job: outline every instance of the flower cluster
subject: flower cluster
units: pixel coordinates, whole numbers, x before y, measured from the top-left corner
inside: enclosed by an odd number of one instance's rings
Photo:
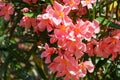
[[[75,80],[79,80],[79,77],[85,77],[85,76],[87,72],[88,69],[89,72],[93,72],[94,68],[94,65],[89,61],[81,62],[79,65],[78,62],[75,58],[71,56],[69,52],[65,52],[65,53],[60,51],[58,52],[59,56],[57,56],[54,60],[49,66],[50,70],[54,71],[52,72],[57,72],[56,76],[58,77],[65,76],[64,79],[65,80],[72,80],[70,79]]]
[[[87,13],[87,9],[92,9],[92,4],[95,4],[96,0],[63,0],[63,2],[61,1],[59,1],[65,4],[61,4],[56,1],[54,1],[53,5],[48,5],[46,9],[43,13],[43,14],[38,15],[36,19],[25,16],[22,19],[20,23],[20,26],[24,26],[27,30],[28,29],[32,26],[35,32],[41,32],[45,30],[45,28],[48,32],[53,32],[49,34],[50,40],[50,44],[56,44],[57,42],[57,47],[50,47],[46,42],[44,49],[46,50],[41,54],[41,58],[45,58],[45,63],[50,64],[49,67],[49,68],[52,72],[56,73],[57,77],[61,77],[65,75],[64,80],[71,80],[69,79],[79,80],[79,77],[85,77],[85,76],[87,73],[86,69],[89,72],[93,72],[94,68],[94,66],[91,61],[82,61],[82,57],[86,52],[89,56],[93,56],[95,55],[101,57],[107,58],[112,55],[112,59],[113,61],[116,57],[119,52],[120,54],[120,49],[119,45],[120,41],[119,40],[120,38],[119,31],[116,31],[119,33],[115,33],[114,31],[114,35],[110,37],[105,38],[101,39],[103,40],[97,41],[93,39],[91,42],[91,38],[96,38],[96,33],[99,33],[100,29],[99,24],[96,20],[94,20],[91,22],[87,20],[83,20],[78,18],[75,19],[77,20],[72,20],[72,17],[75,17],[70,15],[72,12],[77,11],[76,15],[79,16],[81,16]],[[53,59],[50,57],[55,54],[58,56]],[[88,43],[83,42],[84,40],[88,41]],[[84,12],[82,11],[83,9],[84,11]]]
[[[68,14],[72,13],[72,10],[76,10],[80,11],[78,7],[79,7],[80,3],[79,0],[64,0],[62,1],[66,4],[62,5],[56,1],[55,0],[53,6],[49,5],[46,9],[45,13],[38,15],[37,19],[39,20],[39,21],[36,27],[37,27],[39,31],[44,31],[46,28],[48,32],[54,32],[51,34],[49,34],[50,38],[50,43],[52,44],[57,43],[57,48],[55,47],[50,47],[46,42],[44,49],[46,50],[41,54],[41,58],[45,57],[45,63],[50,63],[49,67],[51,71],[56,72],[57,72],[57,77],[61,77],[65,75],[64,80],[68,80],[72,79],[75,80],[79,80],[80,77],[85,77],[86,73],[87,75],[87,69],[89,72],[93,72],[94,68],[94,66],[91,61],[82,61],[81,58],[84,54],[85,51],[86,53],[86,44],[82,41],[85,40],[90,41],[92,37],[94,38],[96,37],[95,33],[98,33],[100,30],[98,22],[95,20],[94,20],[91,22],[87,20],[77,19],[76,20],[74,24],[72,19],[70,15]],[[52,60],[51,57],[51,56],[55,54],[58,56]],[[80,14],[79,16],[81,16]],[[52,61],[51,63],[51,59]]]
[[[39,40],[37,35],[37,40],[35,40],[35,44],[38,40],[38,44],[34,46],[38,46],[40,47],[42,52],[40,56],[45,62],[48,66],[48,67],[52,72],[56,74],[56,76],[62,78],[60,79],[69,80],[78,80],[86,76],[87,72],[91,73],[93,72],[95,67],[91,60],[90,59],[91,56],[95,56],[100,57],[107,58],[111,57],[111,60],[114,60],[120,52],[120,30],[113,29],[110,31],[108,30],[112,28],[105,28],[100,30],[99,20],[93,19],[102,14],[101,10],[99,14],[98,11],[98,6],[94,8],[92,7],[96,5],[96,0],[49,0],[51,1],[43,0],[22,0],[23,4],[16,3],[14,4],[12,0],[12,3],[10,3],[0,2],[0,16],[4,17],[5,21],[6,20],[10,20],[9,25],[13,25],[16,26],[13,28],[10,27],[11,31],[10,33],[12,33],[12,29],[17,32],[18,30],[15,27],[18,26],[18,25],[24,27],[26,31],[27,30],[31,29],[32,30],[39,35],[39,33],[45,33],[45,36],[40,34],[40,40]],[[112,21],[112,22],[116,24],[120,25],[120,21],[107,20],[103,20],[103,26],[104,24],[108,26],[113,23],[107,23]],[[110,8],[108,11],[112,11],[112,7],[114,8],[118,6],[117,1],[113,4],[110,4]],[[22,50],[26,46],[22,43],[18,43],[18,48]],[[116,10],[116,17],[120,15],[120,10],[118,10],[118,13]],[[101,35],[108,31],[108,34],[104,36]],[[49,40],[42,41],[44,37]],[[89,58],[89,60],[86,59],[86,54]],[[14,18],[12,19],[9,18],[13,15]],[[16,20],[16,23],[14,24],[13,20]],[[21,41],[16,39],[15,41],[17,42]],[[42,10],[44,11],[37,11],[38,9]],[[107,18],[110,14],[106,14]],[[15,7],[15,12],[14,10],[13,6],[14,7]],[[39,46],[39,41],[41,45]],[[49,2],[49,4],[45,3]],[[93,16],[91,17],[91,15],[95,15]],[[89,19],[86,18],[90,17]],[[41,12],[40,14],[38,13]],[[95,63],[97,62],[96,60]]]
[[[94,40],[88,43],[87,46],[87,51],[85,52],[87,52],[89,56],[94,56],[95,55],[100,57],[107,58],[111,56],[113,57],[110,59],[114,60],[117,56],[117,54],[120,54],[120,45],[119,47],[120,43],[120,30],[115,30],[111,33],[112,35],[105,38],[104,38],[98,42]]]

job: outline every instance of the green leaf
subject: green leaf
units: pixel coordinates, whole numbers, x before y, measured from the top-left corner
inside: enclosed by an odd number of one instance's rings
[[[95,18],[97,19],[95,20],[99,21],[99,23],[105,26],[108,26],[113,28],[120,29],[120,25],[116,24],[113,22],[109,20],[102,17]]]
[[[34,13],[24,13],[23,15],[30,17],[33,17],[34,15]]]
[[[101,67],[107,62],[108,58],[103,59],[105,60],[99,60],[97,64],[96,65],[95,71],[96,70],[97,70]]]

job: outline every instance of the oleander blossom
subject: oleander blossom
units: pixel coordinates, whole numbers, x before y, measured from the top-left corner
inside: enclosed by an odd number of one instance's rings
[[[95,4],[96,2],[96,0],[81,0],[82,7],[83,6],[87,6],[88,9],[92,9],[92,4]]]
[[[53,22],[50,20],[52,19],[52,15],[48,14],[50,13],[44,13],[46,14],[38,15],[37,18],[39,21],[37,25],[39,31],[41,32],[45,30],[46,28],[48,32],[52,31],[54,27],[53,26]]]
[[[71,24],[71,19],[66,15],[68,15],[70,11],[70,7],[68,6],[61,5],[61,4],[55,1],[54,2],[53,6],[48,6],[47,8],[47,12],[50,16],[51,14],[51,19],[50,20],[57,26],[62,23],[66,23],[67,21],[67,25],[69,21]],[[70,24],[69,23],[69,25],[70,25]]]
[[[42,52],[41,57],[41,58],[46,57],[45,63],[50,63],[51,61],[51,55],[55,53],[56,49],[57,48],[51,47],[50,48],[46,42],[44,49],[46,50]]]
[[[41,32],[45,30],[46,28],[48,32],[50,32],[56,28],[61,24],[67,25],[71,25],[72,24],[72,20],[67,16],[69,14],[70,10],[69,6],[64,6],[59,3],[55,1],[54,2],[53,6],[49,5],[47,7],[45,11],[46,12],[41,15],[38,15],[37,20],[38,18],[39,22],[37,26],[39,28],[39,32],[40,30]]]
[[[65,4],[66,5],[70,6],[72,10],[77,9],[78,9],[78,5],[80,4],[80,0],[63,0],[63,1]]]
[[[5,21],[6,20],[9,20],[10,18],[10,14],[11,16],[14,12],[14,10],[11,3],[0,3],[0,16],[4,16]]]
[[[26,31],[27,30],[32,27],[33,27],[35,32],[37,32],[36,27],[38,23],[37,19],[26,16],[24,16],[20,21],[19,26],[21,26],[25,27]]]

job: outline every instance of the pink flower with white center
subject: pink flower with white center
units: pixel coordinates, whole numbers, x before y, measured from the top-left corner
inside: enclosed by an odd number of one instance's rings
[[[94,70],[94,66],[91,61],[84,61],[86,62],[81,62],[79,65],[79,70],[80,68],[79,73],[80,78],[81,77],[85,77],[87,73],[87,69],[88,71],[88,72],[92,73]]]
[[[38,0],[23,0],[23,2],[30,4],[32,4],[33,2],[33,4],[37,3]]]
[[[43,52],[42,51],[41,58],[46,57],[45,63],[50,63],[51,61],[51,55],[55,53],[56,49],[57,48],[51,47],[50,48],[46,42],[44,49],[46,50]]]
[[[4,16],[5,21],[6,20],[9,20],[10,19],[10,15],[12,15],[14,11],[13,6],[12,8],[12,4],[8,3],[8,5],[7,3],[5,7],[3,2],[2,6],[1,4],[2,8],[0,10],[0,16]]]
[[[95,4],[96,2],[96,0],[81,0],[82,7],[83,6],[87,6],[89,8],[87,9],[92,9],[92,4]]]
[[[77,9],[78,9],[78,5],[80,4],[80,0],[63,0],[66,5],[70,6],[72,10]]]

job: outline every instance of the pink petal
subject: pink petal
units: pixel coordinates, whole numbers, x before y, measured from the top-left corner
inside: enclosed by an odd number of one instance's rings
[[[59,11],[62,12],[64,8],[63,6],[56,1],[54,1],[54,6],[53,4],[54,9]]]
[[[41,58],[46,57],[49,55],[44,51],[43,53],[42,51]]]
[[[86,4],[87,6],[86,1],[81,1],[82,6],[86,6]]]
[[[83,63],[87,66],[86,67],[91,74],[94,70],[94,66],[91,61],[86,61]]]
[[[67,15],[68,15],[71,9],[69,6],[63,6],[65,7],[64,10],[64,14]]]
[[[87,4],[88,9],[92,9],[92,4]]]
[[[50,63],[51,61],[50,57],[51,59],[51,56],[49,54],[46,58],[45,63]]]
[[[10,18],[10,14],[9,16],[8,14],[4,16],[5,21],[6,20],[9,20]]]

